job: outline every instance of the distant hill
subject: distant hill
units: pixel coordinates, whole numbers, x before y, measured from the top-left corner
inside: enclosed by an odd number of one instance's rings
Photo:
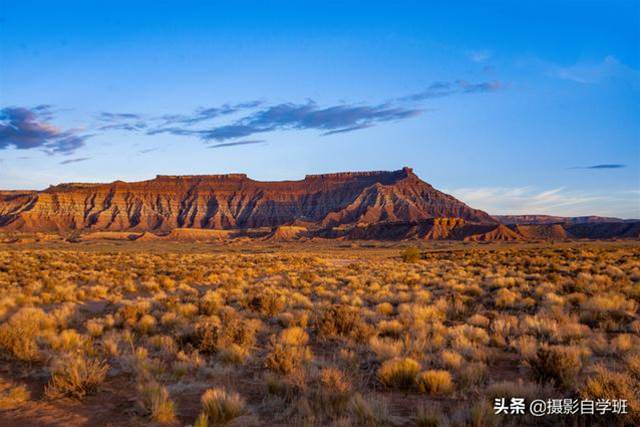
[[[634,219],[623,219],[611,217],[591,216],[584,216],[568,217],[544,215],[493,215],[494,219],[503,224],[509,225],[514,224],[553,224],[560,223],[573,224],[596,223],[634,222],[640,220]]]
[[[299,181],[262,182],[253,180],[242,174],[179,176],[158,176],[152,180],[128,183],[120,181],[104,184],[86,184],[78,183],[60,184],[39,192],[16,192],[0,193],[0,227],[28,231],[50,231],[62,229],[107,230],[116,231],[167,231],[177,228],[227,229],[290,225],[296,222],[305,222],[315,228],[320,228],[352,224],[369,224],[385,221],[413,221],[441,217],[458,217],[468,221],[482,223],[497,223],[491,216],[437,190],[417,177],[409,167],[398,171],[356,172],[310,175]]]
[[[0,191],[0,230],[6,232],[79,232],[89,237],[104,238],[106,232],[143,241],[161,239],[195,240],[259,239],[275,241],[322,238],[333,239],[371,239],[388,240],[421,239],[429,240],[508,241],[536,239],[595,238],[637,238],[640,234],[640,222],[624,221],[613,218],[589,217],[568,218],[539,215],[511,216],[492,216],[434,188],[406,168],[394,171],[352,172],[310,175],[299,181],[262,182],[250,179],[245,174],[164,176],[142,182],[82,183],[59,184],[42,191]]]

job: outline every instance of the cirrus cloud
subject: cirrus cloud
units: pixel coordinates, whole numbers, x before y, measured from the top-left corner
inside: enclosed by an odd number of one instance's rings
[[[82,158],[78,158],[70,159],[59,162],[59,164],[64,165],[81,162],[85,161],[90,159],[90,157],[80,157]]]
[[[191,125],[223,116],[231,115],[246,110],[255,108],[261,105],[262,101],[255,100],[233,104],[224,104],[218,107],[201,107],[196,109],[194,113],[190,115],[176,114],[172,114],[164,115],[158,118],[165,125],[171,125],[175,124],[180,125]]]
[[[603,215],[616,216],[616,212],[627,212],[627,217],[639,217],[638,206],[639,199],[637,194],[621,191],[604,193],[572,191],[562,187],[545,190],[539,190],[532,187],[469,187],[443,190],[470,205],[496,215],[535,214],[545,214],[567,216],[589,215],[596,211]]]
[[[344,103],[335,105],[321,106],[311,99],[302,103],[288,102],[270,105],[262,101],[252,101],[197,108],[192,114],[167,114],[156,116],[127,112],[101,112],[93,116],[95,121],[91,128],[96,135],[103,132],[120,131],[142,133],[149,135],[167,134],[177,136],[195,137],[205,142],[228,143],[220,146],[238,146],[247,144],[236,140],[273,131],[316,130],[322,137],[347,133],[369,128],[385,123],[395,122],[415,117],[428,110],[419,104],[429,99],[462,94],[473,94],[494,92],[504,87],[500,81],[474,82],[459,79],[454,81],[434,82],[423,91],[375,104]],[[40,148],[48,154],[71,154],[84,145],[86,140],[94,135],[80,133],[78,129],[63,130],[49,122],[53,117],[52,108],[46,104],[32,108],[10,107],[0,110],[0,149],[11,147],[22,149]]]
[[[340,105],[321,108],[313,100],[303,104],[287,103],[266,107],[229,124],[207,129],[193,129],[182,127],[163,127],[151,130],[147,133],[151,135],[165,133],[181,136],[196,136],[206,141],[223,141],[276,130],[305,130],[310,129],[322,131],[322,135],[329,135],[341,132],[347,132],[372,126],[379,123],[400,120],[416,116],[421,113],[421,109],[400,107],[384,104],[371,106],[363,105]]]
[[[624,164],[596,164],[598,165],[572,167],[571,169],[593,169],[597,170],[608,169],[617,169],[624,168],[627,166]]]
[[[549,74],[560,79],[570,81],[581,84],[590,85],[601,83],[610,80],[622,80],[630,83],[631,87],[637,90],[640,86],[640,71],[625,64],[612,55],[608,55],[600,61],[592,62],[585,61],[579,62],[569,66],[560,66],[556,64],[549,64]]]
[[[206,147],[212,149],[228,147],[246,145],[263,144],[267,141],[261,140],[243,140],[241,141],[237,141],[225,143],[221,143],[213,145]]]
[[[418,102],[430,99],[439,98],[460,94],[467,94],[488,93],[497,91],[504,87],[504,84],[498,80],[482,82],[470,82],[466,80],[460,79],[452,82],[442,81],[433,83],[424,90],[416,93],[397,98],[398,101],[405,101]]]

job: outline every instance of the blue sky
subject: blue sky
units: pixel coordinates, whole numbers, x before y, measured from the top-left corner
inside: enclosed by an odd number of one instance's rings
[[[410,165],[425,181],[491,213],[593,214],[640,218],[640,1],[434,2],[144,2],[26,2],[0,1],[0,189],[39,189],[64,181],[146,180],[158,174],[195,174],[241,172],[259,180],[300,179],[306,174],[350,170],[390,170]]]

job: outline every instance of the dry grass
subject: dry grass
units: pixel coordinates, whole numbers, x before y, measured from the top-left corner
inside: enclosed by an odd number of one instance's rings
[[[206,419],[209,423],[216,424],[224,424],[240,416],[245,413],[245,408],[246,404],[244,399],[237,393],[231,392],[218,388],[209,389],[202,395],[201,399],[203,414],[203,419]]]
[[[409,358],[394,358],[383,363],[377,373],[380,382],[389,387],[401,389],[408,389],[414,386],[416,382],[416,377],[420,371],[421,367],[419,363],[413,359]]]
[[[233,252],[234,248],[215,254],[209,245],[200,254],[189,247],[158,253],[147,251],[22,250],[0,251],[0,378],[0,407],[20,413],[44,395],[50,408],[62,408],[60,401],[48,398],[72,397],[78,411],[97,400],[112,399],[120,405],[135,401],[140,403],[136,412],[112,412],[92,424],[140,425],[145,423],[205,426],[218,424],[368,426],[499,425],[510,421],[492,414],[491,401],[497,397],[521,396],[527,399],[576,396],[627,400],[634,409],[640,400],[640,291],[640,247],[628,244],[588,244],[530,248],[513,244],[487,250],[483,246],[429,251],[350,247],[321,250],[310,244],[300,252],[281,247],[266,247],[249,253]],[[638,423],[636,411],[620,422]],[[536,419],[522,418],[520,424],[535,424]],[[550,417],[549,423],[565,422],[559,417]]]
[[[549,382],[561,389],[568,390],[575,386],[577,378],[581,368],[582,363],[577,349],[564,347],[554,346],[556,347],[540,347],[535,357],[529,359],[529,364],[531,368],[531,376],[537,381],[542,383]]]
[[[171,399],[166,388],[155,382],[152,381],[140,386],[141,404],[151,419],[161,424],[166,424],[173,423],[176,419],[176,414],[175,405]]]
[[[420,392],[427,393],[432,395],[443,394],[449,394],[453,390],[453,386],[451,374],[447,371],[441,370],[428,370],[421,373],[415,378]]]
[[[4,409],[4,410],[16,408],[29,401],[30,397],[30,393],[24,385],[19,385],[1,382],[0,385],[0,409]]]
[[[105,379],[108,367],[104,362],[94,359],[89,359],[83,356],[69,356],[55,362],[51,379],[46,388],[46,395],[50,398],[56,398],[67,396],[77,398],[81,398],[88,394],[94,393],[98,387]]]

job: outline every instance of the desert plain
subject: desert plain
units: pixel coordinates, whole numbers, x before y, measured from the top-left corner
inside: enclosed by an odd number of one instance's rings
[[[10,240],[0,246],[0,425],[120,425],[401,426],[596,425],[636,425],[640,376],[640,246],[636,240],[539,242],[269,242],[166,242],[96,238],[70,242],[40,235],[38,239]],[[553,415],[543,418],[494,414],[494,399],[504,397],[540,398],[627,399],[629,413],[608,417]]]

